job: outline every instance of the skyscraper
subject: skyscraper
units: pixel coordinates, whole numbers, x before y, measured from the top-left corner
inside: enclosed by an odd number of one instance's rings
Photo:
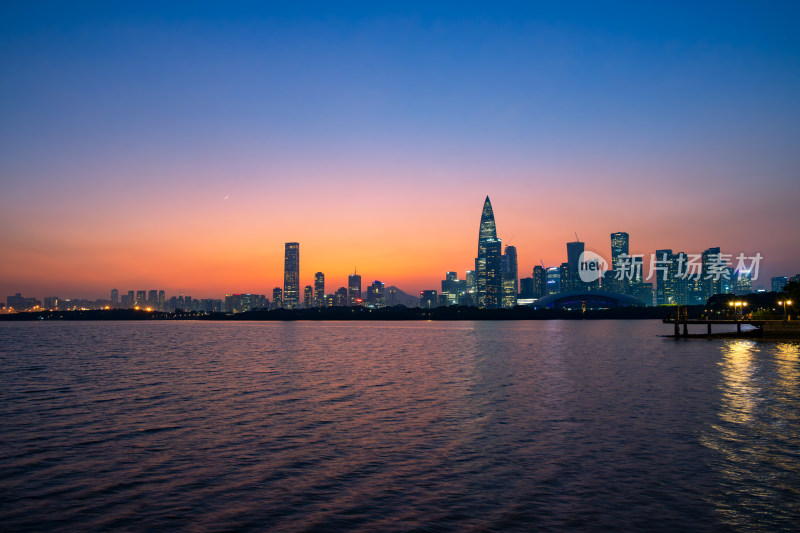
[[[656,301],[656,305],[671,305],[677,303],[676,285],[677,275],[677,257],[671,249],[661,249],[655,251],[655,258],[661,270],[655,270]]]
[[[348,294],[348,290],[344,287],[340,287],[336,292],[334,296],[334,305],[338,307],[343,307],[347,306]]]
[[[625,232],[617,232],[610,235],[611,243],[611,259],[612,263],[611,268],[613,270],[617,270],[619,259],[621,255],[628,256],[629,254],[629,234]]]
[[[704,303],[707,299],[716,294],[722,293],[722,279],[720,275],[715,274],[714,270],[719,268],[721,257],[721,249],[718,247],[713,247],[706,250],[702,254],[702,274],[700,282],[702,301],[699,303]]]
[[[279,309],[283,307],[282,294],[282,289],[279,287],[275,287],[273,290],[273,296],[272,309]]]
[[[385,287],[383,282],[376,280],[367,288],[367,298],[368,302],[371,307],[379,308],[385,306],[385,294],[384,289]]]
[[[542,266],[538,265],[533,267],[532,278],[533,282],[532,291],[532,295],[529,297],[536,298],[540,298],[548,294],[547,289],[546,271]]]
[[[360,305],[362,296],[361,289],[361,276],[354,272],[355,273],[348,277],[348,302],[350,306]]]
[[[502,282],[503,286],[502,301],[503,308],[510,308],[516,305],[516,301],[519,290],[518,268],[516,247],[512,246],[506,245],[505,252],[502,256],[501,260],[502,266]]]
[[[287,309],[296,309],[299,305],[300,288],[299,281],[299,243],[295,242],[285,243],[285,257],[284,278],[283,301],[283,307]]]
[[[776,277],[771,277],[771,290],[775,292],[781,292],[784,288],[788,282],[788,276],[780,276]]]
[[[500,307],[502,303],[502,274],[501,243],[496,234],[496,225],[490,200],[487,195],[483,206],[479,230],[478,253],[475,264],[477,291],[477,303],[479,307],[492,308]]]
[[[324,273],[320,272],[315,273],[314,290],[314,305],[317,307],[323,307],[324,305],[325,291],[324,287],[325,283],[324,277]]]
[[[119,293],[118,289],[112,289],[111,292],[110,297],[112,304],[116,304],[119,303]]]
[[[318,307],[320,306],[315,305],[314,291],[312,286],[308,285],[304,289],[304,308]]]
[[[568,260],[567,261],[568,268],[567,281],[567,291],[580,291],[585,289],[584,285],[579,276],[579,260],[585,249],[585,243],[577,240],[576,241],[566,243]]]

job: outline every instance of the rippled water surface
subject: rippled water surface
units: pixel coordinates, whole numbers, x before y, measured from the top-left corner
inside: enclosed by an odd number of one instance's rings
[[[676,340],[657,337],[670,327],[651,321],[532,321],[528,322],[274,323],[151,322],[0,323],[0,530],[142,530],[365,531],[697,530],[791,531],[800,525],[800,348],[797,344],[726,340]]]

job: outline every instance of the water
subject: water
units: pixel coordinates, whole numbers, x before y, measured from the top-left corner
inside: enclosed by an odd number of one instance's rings
[[[0,323],[0,530],[123,530],[382,531],[678,530],[789,531],[800,525],[800,345],[742,340],[679,340],[660,338],[670,327],[655,321],[534,321],[512,322],[313,323],[97,322]]]

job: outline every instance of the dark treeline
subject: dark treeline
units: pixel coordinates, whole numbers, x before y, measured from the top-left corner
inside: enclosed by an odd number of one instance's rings
[[[0,315],[0,320],[13,321],[38,320],[151,320],[271,321],[314,320],[363,320],[395,321],[412,320],[533,320],[566,319],[662,319],[674,312],[668,307],[628,307],[598,310],[561,310],[555,309],[535,310],[526,306],[518,306],[511,309],[481,309],[473,307],[455,306],[427,309],[396,306],[376,309],[360,307],[337,307],[288,310],[283,309],[273,310],[256,309],[239,314],[214,313],[210,314],[177,312],[169,313],[127,309],[72,311],[50,311],[28,312]]]

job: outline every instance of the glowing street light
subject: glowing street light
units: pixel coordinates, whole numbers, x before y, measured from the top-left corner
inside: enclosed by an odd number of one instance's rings
[[[743,301],[729,301],[729,306],[734,307],[734,308],[737,313],[740,312],[737,310],[741,309],[740,313],[743,317],[744,313],[744,307],[747,306],[747,302]]]
[[[785,320],[787,317],[786,306],[792,304],[792,301],[788,300],[784,300],[786,301],[778,301],[778,304],[783,306],[783,310],[784,318]]]

